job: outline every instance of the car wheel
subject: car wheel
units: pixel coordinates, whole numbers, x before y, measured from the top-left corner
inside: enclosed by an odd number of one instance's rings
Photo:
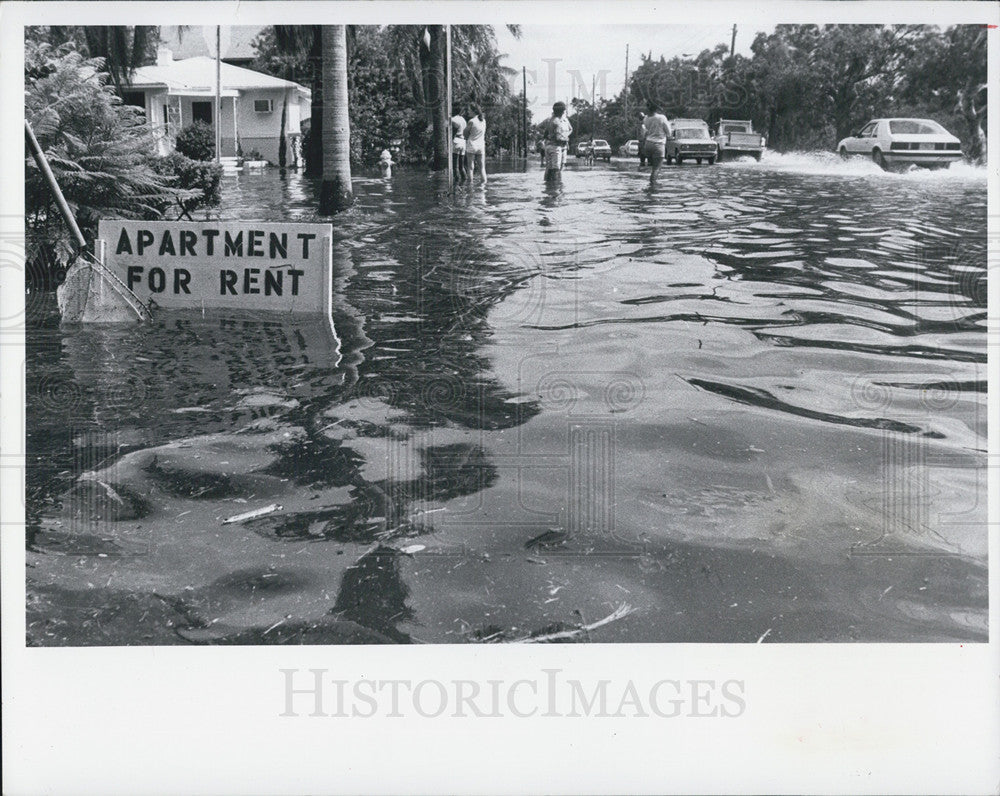
[[[696,158],[696,162],[699,166],[702,162],[702,158]]]
[[[849,156],[845,146],[841,146],[839,152],[840,157],[845,160],[847,160]],[[758,155],[758,160],[760,159]]]
[[[712,165],[716,162],[716,158],[712,157],[708,157],[707,160],[708,165]]]
[[[872,159],[874,163],[884,170],[888,170],[887,164],[883,155],[880,149],[876,148],[872,150]]]
[[[762,153],[760,152],[756,152],[755,154],[754,152],[754,157],[757,162],[760,162],[762,157]]]
[[[679,153],[675,155],[675,161],[678,166],[680,166],[681,165],[683,160],[681,155]]]

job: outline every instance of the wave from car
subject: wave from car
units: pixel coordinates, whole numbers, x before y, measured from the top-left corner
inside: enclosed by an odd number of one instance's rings
[[[963,157],[959,139],[934,120],[910,118],[883,118],[873,120],[852,135],[841,140],[836,147],[841,157],[862,156],[869,157],[884,170],[913,164],[929,168],[946,168]]]

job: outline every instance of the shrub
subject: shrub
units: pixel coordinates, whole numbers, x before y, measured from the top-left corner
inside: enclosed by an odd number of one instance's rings
[[[175,151],[160,160],[158,168],[162,174],[176,177],[177,202],[187,213],[200,207],[218,206],[221,201],[221,188],[222,166],[211,161],[195,160]]]
[[[184,129],[176,136],[175,150],[190,159],[197,161],[210,161],[214,159],[215,151],[215,136],[214,129],[209,125],[198,120]]]

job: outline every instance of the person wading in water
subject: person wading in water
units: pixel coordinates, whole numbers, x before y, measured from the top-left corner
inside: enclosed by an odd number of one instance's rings
[[[667,118],[660,112],[656,103],[651,100],[647,105],[648,113],[643,122],[644,141],[643,145],[646,158],[649,162],[651,167],[650,186],[654,186],[665,154],[665,147],[670,128]]]
[[[573,129],[571,124],[566,117],[566,105],[562,102],[556,102],[553,106],[553,113],[543,124],[543,131],[545,170],[545,181],[553,181],[559,178],[564,167],[569,139]]]
[[[645,148],[645,133],[644,128],[645,114],[640,112],[638,116],[639,118],[638,131],[637,129],[639,165],[641,169],[644,167],[646,162]]]
[[[457,103],[452,109],[451,127],[452,131],[452,147],[453,169],[457,184],[464,184],[468,176],[466,160],[466,141],[465,137],[466,121],[459,111]]]
[[[472,105],[470,110],[472,115],[466,126],[464,134],[466,139],[466,154],[470,185],[473,181],[477,172],[482,179],[482,183],[485,187],[487,180],[485,168],[485,141],[486,123],[480,107],[476,105]]]

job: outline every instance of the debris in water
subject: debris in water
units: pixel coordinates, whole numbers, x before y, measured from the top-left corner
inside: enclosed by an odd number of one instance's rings
[[[258,509],[232,516],[224,520],[222,524],[227,524],[238,523],[254,519],[281,510],[282,506],[278,504],[272,504]]]
[[[757,640],[756,643],[759,644],[763,642],[766,638],[772,631],[772,628],[768,628]]]
[[[526,637],[514,640],[523,643],[536,643],[573,638],[605,625],[623,618],[634,612],[633,608],[626,603],[622,603],[610,614],[601,620],[588,624],[582,624],[575,628],[555,632],[542,635]]]
[[[409,545],[401,549],[400,552],[407,555],[411,555],[418,552],[425,550],[427,546],[420,544],[412,544],[414,545]]]
[[[99,485],[101,485],[105,490],[107,495],[120,505],[124,505],[124,501],[120,496],[110,485],[103,481],[98,479],[95,479]]]
[[[527,541],[524,546],[526,549],[539,548],[548,548],[562,546],[569,537],[568,533],[559,530],[551,529]]]

